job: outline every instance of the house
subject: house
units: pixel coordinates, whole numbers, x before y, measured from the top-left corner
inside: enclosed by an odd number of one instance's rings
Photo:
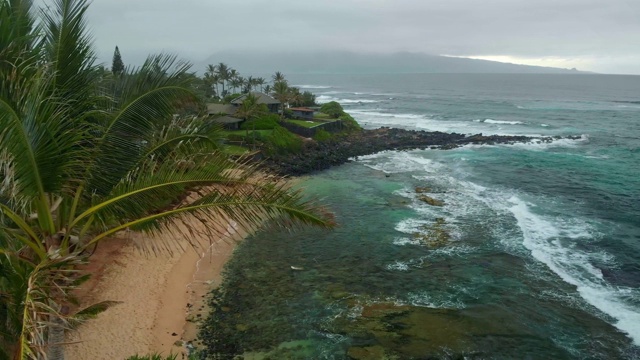
[[[231,101],[231,104],[207,104],[207,115],[213,118],[213,121],[223,124],[224,128],[228,130],[238,130],[241,124],[244,120],[234,116],[244,100],[248,94],[245,94]],[[268,95],[261,92],[254,91],[250,93],[255,96],[259,104],[265,104],[271,113],[278,113],[280,105],[280,102]]]
[[[313,120],[314,118],[315,110],[309,108],[303,107],[296,107],[294,108],[289,108],[289,109],[294,117],[297,118],[305,120]]]
[[[226,130],[237,130],[240,128],[240,124],[245,120],[231,116],[237,112],[237,107],[227,104],[207,104],[207,115],[212,118],[216,122],[222,124]]]
[[[268,106],[269,112],[274,113],[278,113],[280,108],[281,103],[274,98],[264,93],[256,91],[252,91],[251,94],[257,98],[258,104],[264,104]],[[245,94],[231,101],[232,105],[239,107],[247,96],[247,94]]]

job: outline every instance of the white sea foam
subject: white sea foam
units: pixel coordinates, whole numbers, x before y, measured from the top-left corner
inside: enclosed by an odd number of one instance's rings
[[[418,156],[410,152],[397,152],[389,151],[372,155],[364,156],[358,158],[358,161],[375,170],[382,171],[386,173],[391,173],[422,172],[432,173],[436,172],[443,165],[421,156]]]
[[[522,232],[523,244],[531,253],[534,258],[543,263],[564,281],[575,286],[583,299],[603,312],[616,320],[614,325],[629,335],[636,345],[640,345],[640,311],[624,300],[629,297],[627,292],[631,292],[640,297],[639,290],[612,286],[603,279],[602,272],[591,264],[592,255],[576,249],[568,239],[575,241],[586,240],[591,236],[588,229],[581,227],[576,228],[572,222],[552,220],[536,214],[531,209],[531,205],[514,196],[509,199],[511,205],[508,209],[514,216]]]
[[[333,88],[332,86],[322,85],[303,84],[301,85],[293,85],[301,89],[329,89]]]
[[[485,119],[484,122],[484,123],[495,124],[504,124],[513,125],[524,124],[523,122],[519,121],[506,121],[489,119]]]
[[[548,127],[551,125],[545,124],[544,123],[540,125],[543,127]]]
[[[502,124],[513,125],[524,124],[523,122],[519,121],[506,121],[490,119],[476,119],[472,121],[479,123],[496,124]]]
[[[422,292],[418,293],[410,293],[408,296],[409,303],[415,306],[442,309],[462,309],[466,305],[459,300],[457,294],[453,293],[443,298],[436,298],[432,295],[426,292]]]
[[[376,103],[380,102],[378,100],[368,99],[347,99],[334,97],[326,95],[321,95],[316,98],[317,102],[321,104],[330,102],[334,101],[340,103],[341,105],[360,104],[372,103]]]
[[[407,234],[413,234],[417,233],[426,225],[430,224],[430,221],[412,218],[408,218],[399,222],[396,226],[394,230]]]
[[[408,271],[409,269],[409,264],[405,262],[397,261],[395,262],[387,265],[386,268],[387,270],[404,271]]]
[[[404,237],[396,237],[398,238],[394,239],[393,244],[398,246],[415,245],[420,245],[421,243],[419,239],[415,239]]]

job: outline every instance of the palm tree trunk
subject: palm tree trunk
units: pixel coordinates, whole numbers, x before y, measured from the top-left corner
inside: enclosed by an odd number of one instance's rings
[[[64,322],[60,317],[56,315],[52,315],[53,318],[49,326],[48,343],[47,360],[64,360],[64,347],[65,337]]]

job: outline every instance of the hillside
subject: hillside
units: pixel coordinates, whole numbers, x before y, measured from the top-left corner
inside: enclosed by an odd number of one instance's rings
[[[242,72],[255,73],[272,73],[275,69],[289,74],[322,73],[333,74],[348,73],[352,74],[361,73],[543,73],[568,74],[584,73],[573,69],[567,69],[511,64],[492,61],[449,57],[419,53],[371,54],[365,54],[346,52],[273,53],[259,53],[221,52],[213,55],[201,62],[195,64],[195,69],[202,72],[207,64],[223,62],[231,64]]]

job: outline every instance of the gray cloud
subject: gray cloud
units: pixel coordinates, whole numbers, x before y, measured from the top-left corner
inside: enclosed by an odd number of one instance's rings
[[[508,56],[516,58],[536,58],[555,57],[589,67],[585,70],[640,73],[640,1],[634,0],[398,0],[335,0],[313,1],[289,0],[94,0],[89,10],[89,20],[101,59],[108,62],[116,44],[120,47],[126,62],[139,62],[146,54],[162,51],[176,52],[189,59],[200,60],[215,52],[244,50],[275,51],[343,50],[383,53],[399,51],[422,52],[460,56]]]

